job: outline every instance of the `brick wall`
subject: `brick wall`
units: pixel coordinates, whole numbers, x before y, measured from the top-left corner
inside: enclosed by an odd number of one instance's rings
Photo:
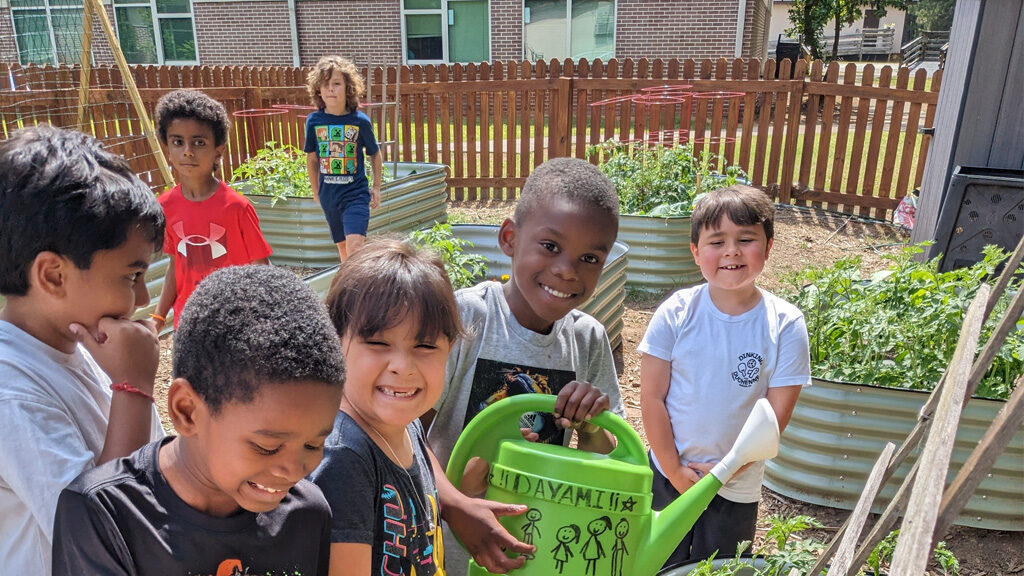
[[[402,44],[399,0],[298,0],[297,6],[300,52],[302,65],[313,65],[322,55],[339,54],[350,58],[360,65],[373,65],[396,64],[400,62]]]
[[[745,23],[743,35],[743,45],[742,58],[766,58],[767,37],[771,12],[767,4],[762,0],[747,0]]]
[[[523,20],[523,0],[490,0],[491,61],[506,61],[513,60],[517,61],[522,58]]]
[[[193,2],[193,9],[199,54],[199,62],[204,65],[282,65],[289,66],[293,64],[290,29],[287,2],[282,0],[244,3],[234,2]]]
[[[14,38],[13,22],[9,8],[0,8],[0,60],[7,62],[17,62],[17,47]]]
[[[618,0],[615,54],[617,58],[707,58],[730,57],[734,55],[736,29],[737,3],[732,0],[674,0],[670,2],[662,0]]]

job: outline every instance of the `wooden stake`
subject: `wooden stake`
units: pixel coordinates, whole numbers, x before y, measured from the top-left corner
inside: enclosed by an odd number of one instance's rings
[[[945,492],[940,507],[932,538],[932,548],[938,543],[983,479],[1024,421],[1024,374],[1015,381],[1015,391],[1004,405],[986,433]]]
[[[856,568],[851,565],[859,538],[873,502],[880,488],[883,475],[895,450],[895,444],[889,441],[876,461],[868,478],[864,489],[850,517],[847,530],[837,550],[829,570],[830,574],[845,576],[856,572]]]
[[[984,320],[984,309],[992,288],[982,283],[966,315],[957,347],[950,365],[948,386],[940,398],[936,412],[936,416],[920,459],[920,468],[911,493],[907,511],[896,546],[890,571],[894,574],[904,575],[921,574],[926,569],[931,550],[932,533],[935,526],[956,432],[972,368],[972,362]]]
[[[87,105],[91,71],[91,52],[93,17],[92,7],[87,3],[83,3],[83,13],[82,24],[83,28],[81,57],[80,62],[80,82],[77,113],[77,128],[84,132],[90,132],[85,129],[85,114]]]
[[[165,185],[170,186],[173,182],[173,177],[156,136],[155,131],[147,113],[130,69],[127,63],[107,14],[100,0],[83,0],[95,11],[109,44],[115,60],[119,68],[130,97],[138,115],[146,138],[152,150]]]

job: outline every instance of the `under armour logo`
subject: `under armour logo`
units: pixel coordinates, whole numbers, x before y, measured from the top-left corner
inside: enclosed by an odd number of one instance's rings
[[[198,247],[209,246],[210,250],[210,259],[214,260],[226,254],[228,250],[219,242],[224,236],[227,229],[211,222],[210,227],[209,238],[198,234],[185,234],[182,220],[173,225],[174,232],[181,238],[177,246],[177,252],[188,258],[188,246]]]

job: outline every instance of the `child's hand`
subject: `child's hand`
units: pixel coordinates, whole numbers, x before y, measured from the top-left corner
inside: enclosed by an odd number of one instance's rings
[[[686,466],[695,471],[700,478],[710,473],[716,462],[707,462],[703,463],[691,462]]]
[[[700,480],[701,476],[697,469],[692,468],[688,466],[680,466],[675,472],[669,473],[666,476],[676,491],[682,494]]]
[[[592,424],[585,425],[585,421],[610,408],[610,398],[588,382],[571,381],[559,392],[553,413],[558,427],[578,429],[591,434],[599,428]]]
[[[95,329],[91,330],[77,323],[70,324],[69,329],[115,383],[127,382],[144,392],[151,394],[159,362],[159,353],[160,347],[155,326],[151,320],[136,321],[105,317],[100,319]]]
[[[381,200],[381,192],[379,184],[375,183],[371,189],[370,198],[370,208],[374,209],[380,206]]]

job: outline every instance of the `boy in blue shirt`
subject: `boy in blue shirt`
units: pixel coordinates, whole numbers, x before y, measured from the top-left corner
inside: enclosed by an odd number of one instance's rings
[[[380,152],[370,119],[358,109],[361,97],[365,94],[364,83],[355,66],[350,60],[337,56],[324,56],[307,76],[307,90],[317,110],[307,117],[304,150],[307,154],[307,169],[314,198],[320,203],[330,228],[332,240],[336,243],[342,262],[364,244],[369,220],[369,209],[379,207],[383,164],[383,156]],[[372,190],[368,183],[364,163],[364,152],[370,157],[373,173]]]

